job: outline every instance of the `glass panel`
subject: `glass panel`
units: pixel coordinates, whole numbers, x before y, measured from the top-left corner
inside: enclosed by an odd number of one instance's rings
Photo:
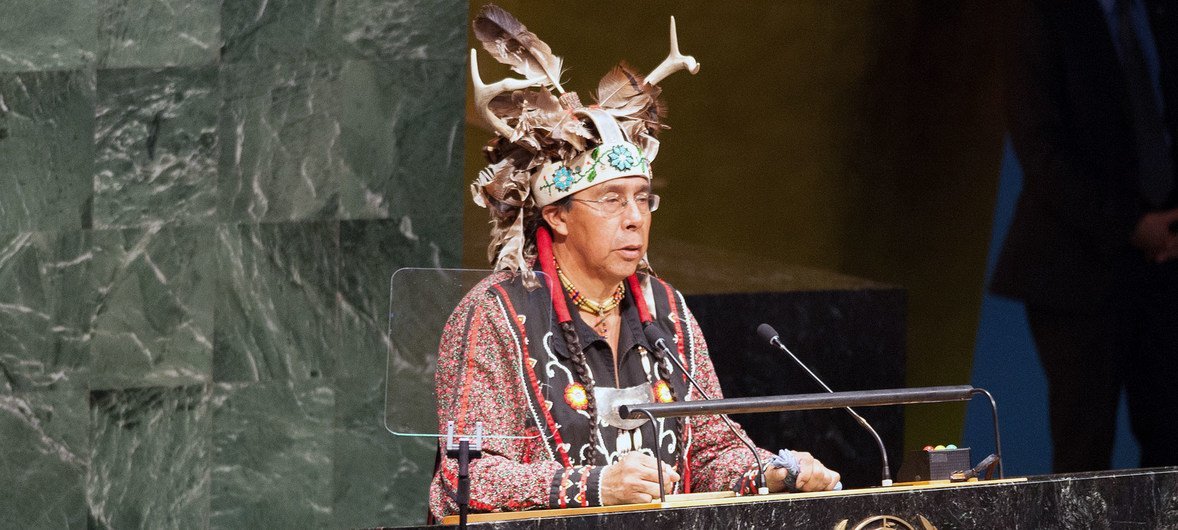
[[[390,347],[387,364],[385,426],[392,434],[403,437],[434,437],[446,435],[445,424],[438,421],[435,374],[441,340],[446,323],[465,295],[492,274],[503,274],[506,282],[511,282],[522,289],[522,276],[484,270],[403,268],[395,272],[391,279],[388,335]],[[527,318],[551,322],[551,303],[530,304]],[[482,432],[484,438],[521,438],[522,433],[504,433]],[[441,391],[458,393],[460,385],[448,384]],[[475,432],[455,432],[455,436],[473,436]],[[544,290],[536,290],[536,296],[548,297]],[[546,281],[541,273],[536,273],[540,282]],[[460,359],[459,366],[467,366]]]

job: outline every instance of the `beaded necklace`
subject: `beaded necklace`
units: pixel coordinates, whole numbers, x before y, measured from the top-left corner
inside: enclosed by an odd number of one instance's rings
[[[562,285],[576,306],[582,310],[597,315],[597,321],[591,326],[603,336],[607,336],[608,328],[605,324],[605,320],[613,310],[617,308],[624,297],[625,291],[624,282],[620,282],[612,295],[607,299],[601,302],[593,301],[582,295],[561,269],[558,262],[556,265],[556,271]]]

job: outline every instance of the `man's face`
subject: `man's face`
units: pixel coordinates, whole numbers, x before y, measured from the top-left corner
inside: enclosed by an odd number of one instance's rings
[[[563,221],[563,226],[553,226],[554,230],[565,237],[565,245],[569,254],[565,259],[575,260],[575,265],[562,263],[562,267],[576,269],[604,282],[613,283],[634,274],[647,249],[651,216],[650,212],[641,209],[634,199],[638,195],[650,193],[650,185],[646,177],[636,176],[615,179],[574,194],[571,209],[558,214]],[[615,199],[628,202],[620,211],[610,216],[605,202],[587,202]]]

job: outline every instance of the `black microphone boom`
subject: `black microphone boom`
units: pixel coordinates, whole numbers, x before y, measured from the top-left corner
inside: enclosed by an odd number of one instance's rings
[[[775,345],[782,350],[816,382],[829,393],[835,392],[821,380],[811,369],[796,356],[780,341],[778,333],[768,323],[762,323],[757,329],[757,334],[771,345]],[[848,406],[844,408],[857,422],[873,436],[877,444],[882,458],[881,485],[886,487],[892,485],[889,464],[885,446],[876,430],[867,421],[852,408]]]
[[[976,395],[985,395],[990,406],[993,424],[996,454],[998,458],[999,477],[1004,478],[997,406],[993,396],[984,389],[965,385],[875,390],[723,399],[629,405],[619,406],[618,413],[623,418],[637,418],[645,416],[653,420],[659,417],[681,417],[703,415],[793,411],[840,408],[851,406],[869,406],[902,405],[969,401]]]
[[[968,385],[886,389],[753,397],[626,405],[619,407],[619,415],[623,418],[638,418],[633,415],[644,411],[649,412],[655,417],[681,417],[722,414],[738,414],[795,411],[844,408],[848,406],[870,406],[903,405],[968,401],[976,394],[985,391]]]

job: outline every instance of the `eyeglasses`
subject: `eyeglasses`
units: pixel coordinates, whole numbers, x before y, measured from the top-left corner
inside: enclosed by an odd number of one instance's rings
[[[660,196],[655,194],[643,193],[636,195],[631,199],[624,199],[621,195],[614,193],[609,193],[599,198],[591,200],[573,198],[572,200],[585,203],[594,204],[596,209],[607,216],[614,216],[620,214],[632,201],[637,205],[640,212],[644,214],[650,213],[656,211],[660,203]]]

